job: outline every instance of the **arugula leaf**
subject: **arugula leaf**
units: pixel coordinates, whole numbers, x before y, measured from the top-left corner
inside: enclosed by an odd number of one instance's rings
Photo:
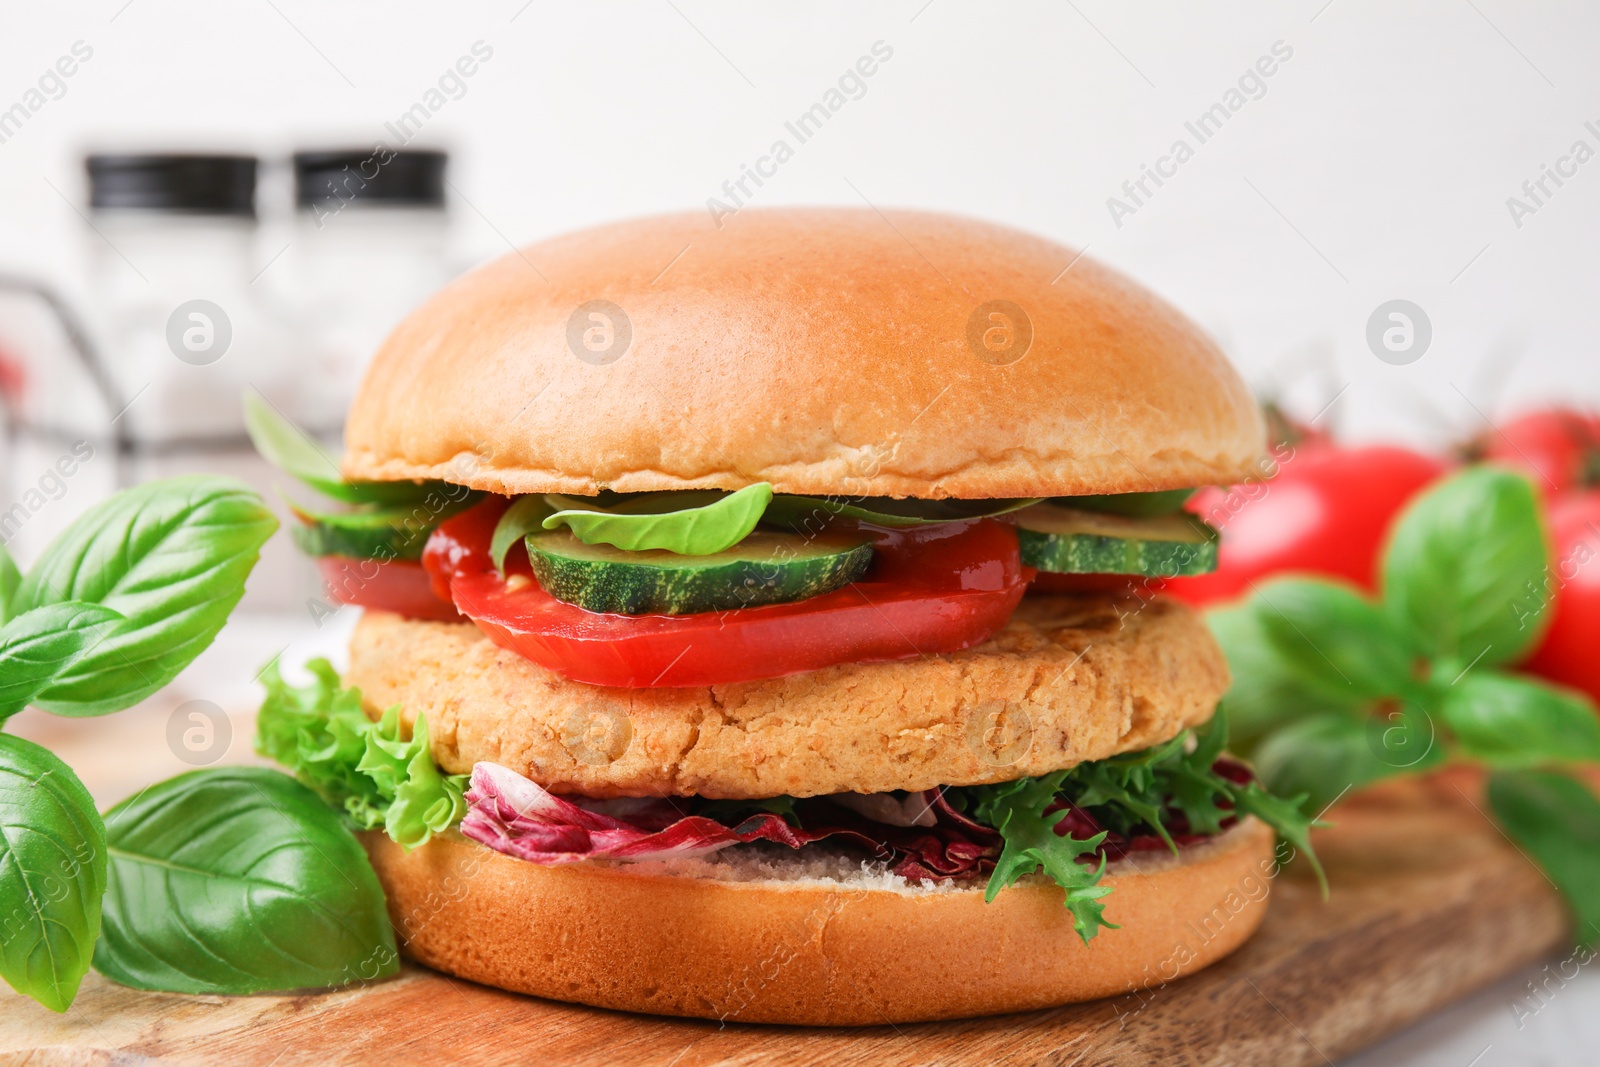
[[[1545,597],[1528,598],[1528,588],[1542,588],[1547,564],[1546,542],[1533,487],[1523,476],[1495,466],[1474,466],[1447,478],[1418,496],[1398,518],[1381,564],[1384,605],[1396,623],[1411,632],[1425,654],[1450,661],[1440,673],[1452,675],[1471,665],[1493,666],[1515,660],[1539,635]]]
[[[1323,689],[1310,683],[1268,638],[1260,617],[1270,609],[1251,600],[1237,606],[1207,611],[1205,618],[1228,660],[1233,680],[1225,698],[1236,751],[1250,756],[1261,738],[1296,718],[1330,712],[1352,712],[1364,702],[1353,688]]]
[[[770,483],[758,483],[729,494],[695,491],[643,495],[606,509],[580,498],[551,495],[545,498],[556,511],[541,522],[545,530],[565,525],[584,544],[603,543],[634,551],[658,549],[685,555],[707,555],[720,552],[739,542],[753,530],[773,497]]]
[[[55,680],[72,667],[125,621],[122,615],[104,606],[77,601],[68,601],[26,611],[0,628],[0,722],[24,708]]]
[[[1380,608],[1353,589],[1318,580],[1286,578],[1273,580],[1257,588],[1254,603],[1262,632],[1281,658],[1309,687],[1333,701],[1349,700],[1358,703],[1381,697],[1411,694],[1417,689],[1412,673],[1417,656],[1405,631],[1396,626]]]
[[[1383,719],[1324,713],[1305,717],[1275,731],[1258,746],[1255,759],[1263,781],[1271,793],[1290,796],[1303,795],[1313,811],[1321,811],[1347,791],[1381,779],[1438,765],[1445,757],[1444,749],[1427,732],[1427,717],[1403,716],[1395,724],[1385,728]],[[1386,730],[1400,731],[1399,740],[1385,734]]]
[[[284,416],[259,392],[251,391],[243,395],[244,417],[247,433],[258,452],[277,468],[326,496],[348,503],[400,504],[419,500],[442,483],[432,482],[352,482],[343,478],[338,462],[311,435]]]
[[[1443,691],[1442,715],[1466,755],[1497,766],[1514,767],[1556,761],[1583,760],[1600,762],[1600,722],[1592,705],[1577,696],[1527,679],[1489,671],[1471,671]]]
[[[426,718],[418,715],[411,739],[402,740],[397,706],[388,710],[379,723],[370,721],[363,711],[359,689],[341,687],[339,675],[324,658],[307,663],[313,681],[301,688],[287,684],[273,663],[260,674],[268,693],[258,716],[256,751],[284,766],[327,803],[341,810],[358,829],[383,828],[391,838],[410,850],[457,823],[465,813],[466,776],[441,774],[432,760]]]
[[[157,784],[110,810],[106,816],[109,867],[102,935],[94,954],[94,967],[109,978],[135,988],[189,993],[236,994],[335,985],[397,973],[398,958],[381,888],[360,844],[312,792],[279,772],[260,768],[223,768],[191,772]]]
[[[101,924],[101,902],[108,876],[104,827],[90,795],[69,767],[44,748],[15,736],[0,734],[0,895],[7,912],[0,930],[0,974],[14,989],[61,1013],[70,1006],[89,965]]]
[[[277,522],[258,495],[240,481],[212,476],[188,476],[151,483],[120,492],[92,508],[52,544],[24,578],[11,607],[18,613],[68,601],[95,602],[126,616],[126,622],[48,686],[33,703],[47,711],[70,716],[98,715],[128,707],[166,685],[212,641],[243,593],[245,580]]]
[[[503,575],[505,568],[505,559],[512,546],[521,541],[529,534],[540,530],[545,519],[551,516],[555,511],[542,495],[530,495],[517,498],[502,515],[496,526],[491,539],[490,554],[497,570]]]
[[[804,533],[817,533],[833,518],[840,517],[883,527],[896,528],[945,523],[1007,514],[1040,502],[1040,498],[961,500],[956,499],[938,500],[880,497],[820,497],[789,495],[774,496],[765,516],[766,521]]]
[[[1515,842],[1528,852],[1560,890],[1575,914],[1578,942],[1589,946],[1600,941],[1600,802],[1587,787],[1566,775],[1545,771],[1501,771],[1491,774],[1488,785],[1488,802],[1497,820]]]
[[[986,889],[985,900],[991,903],[1001,890],[1041,868],[1065,891],[1064,904],[1072,914],[1075,930],[1086,945],[1102,928],[1120,928],[1103,918],[1104,905],[1098,900],[1113,891],[1099,883],[1107,863],[1103,855],[1097,869],[1078,863],[1078,857],[1095,853],[1107,835],[1104,831],[1085,840],[1055,833],[1055,824],[1068,815],[1065,808],[1046,814],[1044,809],[1054,803],[1067,770],[1044,776],[1024,779],[987,788],[977,808],[977,817],[997,829],[1005,843]]]
[[[0,625],[11,619],[10,605],[21,582],[21,575],[13,559],[2,542],[0,545]]]

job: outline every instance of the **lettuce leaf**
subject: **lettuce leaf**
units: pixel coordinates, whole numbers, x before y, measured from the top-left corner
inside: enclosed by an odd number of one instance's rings
[[[410,739],[403,737],[398,705],[388,709],[377,723],[366,718],[358,689],[342,687],[337,672],[325,659],[314,659],[306,665],[313,677],[309,685],[297,687],[284,682],[274,662],[261,673],[268,694],[258,715],[256,751],[285,767],[330,805],[340,809],[357,829],[381,829],[405,848],[412,849],[459,822],[466,812],[466,775],[444,775],[432,760],[426,716],[418,714]]]

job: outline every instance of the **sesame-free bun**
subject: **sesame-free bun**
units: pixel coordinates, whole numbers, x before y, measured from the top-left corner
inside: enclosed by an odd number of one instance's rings
[[[1159,596],[1146,603],[1101,595],[1025,597],[1010,622],[986,642],[960,652],[882,663],[842,664],[799,675],[709,687],[618,689],[571,681],[493,643],[471,624],[426,622],[368,610],[355,629],[346,683],[360,689],[370,715],[397,703],[408,730],[425,713],[434,758],[447,772],[468,773],[480,760],[504,765],[554,791],[595,797],[683,795],[736,798],[882,792],[1009,781],[1156,745],[1210,719],[1230,681],[1226,661],[1197,612],[1175,600]]]
[[[1250,817],[1220,837],[1171,854],[1145,851],[1108,869],[1105,917],[1122,928],[1101,930],[1086,947],[1075,932],[1059,888],[1037,875],[984,902],[984,878],[919,885],[843,857],[806,859],[806,851],[618,866],[588,862],[544,867],[507,857],[451,833],[408,853],[377,831],[363,834],[404,952],[419,962],[472,981],[552,999],[629,1011],[746,1022],[824,1025],[900,1023],[1025,1011],[1129,992],[1200,970],[1238,948],[1261,923],[1275,863],[1271,830]]]
[[[400,324],[377,353],[348,416],[345,473],[361,480],[440,478],[501,494],[735,488],[766,481],[779,493],[974,498],[1116,493],[1234,482],[1251,471],[1264,446],[1264,429],[1249,390],[1215,345],[1188,319],[1148,291],[1069,247],[994,224],[930,213],[831,208],[742,210],[715,223],[707,211],[617,223],[546,240],[505,256],[453,282]]]

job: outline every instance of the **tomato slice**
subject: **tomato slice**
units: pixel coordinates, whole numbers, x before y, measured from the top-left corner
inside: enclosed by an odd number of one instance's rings
[[[889,660],[956,651],[981,642],[1007,623],[1032,573],[1021,565],[1016,534],[1010,526],[989,519],[896,530],[850,524],[875,542],[875,563],[864,580],[834,592],[791,603],[698,614],[631,616],[590,612],[550,596],[534,581],[524,552],[513,550],[503,579],[488,558],[489,539],[507,501],[494,497],[443,523],[428,541],[423,560],[436,585],[447,585],[456,605],[494,642],[568,678],[598,685],[635,688],[710,685],[782,676],[844,663]]]
[[[436,595],[429,575],[419,562],[407,560],[382,561],[339,556],[322,556],[315,561],[329,595],[340,602],[386,611],[417,619],[436,621],[457,621],[461,615],[453,603]]]

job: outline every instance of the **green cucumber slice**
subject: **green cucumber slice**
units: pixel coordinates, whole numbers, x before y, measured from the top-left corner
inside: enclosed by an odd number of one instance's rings
[[[624,614],[688,614],[793,601],[830,592],[863,576],[872,557],[871,545],[855,538],[827,537],[808,538],[758,530],[722,553],[690,556],[661,550],[627,551],[604,544],[584,544],[566,530],[530,534],[525,540],[535,576],[550,595],[591,611]]]
[[[1057,573],[1110,573],[1162,577],[1198,574],[1215,570],[1217,560],[1217,532],[1197,518],[1184,512],[1140,518],[1066,508],[1056,504],[1039,504],[1016,514],[1023,565]]]
[[[300,522],[291,528],[291,536],[302,552],[313,557],[334,556],[386,560],[419,560],[429,536],[439,524],[478,500],[483,494],[472,492],[455,501],[439,496],[409,507],[397,506],[336,513],[312,513],[290,505]]]
[[[1052,503],[1068,508],[1136,517],[1150,517],[1169,514],[1178,511],[1197,490],[1193,488],[1171,490],[1090,496],[1060,497],[1052,498]]]

